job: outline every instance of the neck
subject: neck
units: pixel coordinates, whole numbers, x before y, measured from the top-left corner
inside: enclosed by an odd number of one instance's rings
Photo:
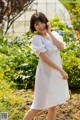
[[[39,32],[38,34],[45,37],[46,35],[47,37],[47,33],[46,32],[41,34]]]
[[[46,39],[50,39],[49,35],[46,33],[42,33],[44,34],[37,33],[42,36]]]

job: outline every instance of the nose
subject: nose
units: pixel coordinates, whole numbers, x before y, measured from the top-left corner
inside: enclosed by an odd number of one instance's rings
[[[40,22],[39,27],[39,28],[43,28],[43,26]]]

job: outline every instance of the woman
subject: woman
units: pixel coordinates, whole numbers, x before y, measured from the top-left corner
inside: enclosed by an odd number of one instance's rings
[[[33,14],[30,21],[30,28],[32,32],[35,32],[36,30],[37,34],[32,38],[32,49],[36,54],[39,58],[39,60],[36,72],[35,82],[35,86],[34,99],[31,108],[28,113],[24,116],[24,120],[30,120],[39,112],[44,109],[48,109],[48,111],[47,120],[56,120],[56,106],[65,102],[69,97],[68,82],[67,84],[68,74],[63,70],[62,66],[61,59],[59,52],[59,50],[65,49],[64,48],[65,44],[64,43],[62,40],[62,37],[56,32],[55,31],[51,32],[50,29],[50,25],[48,21],[48,20],[44,14],[40,12],[37,12]]]

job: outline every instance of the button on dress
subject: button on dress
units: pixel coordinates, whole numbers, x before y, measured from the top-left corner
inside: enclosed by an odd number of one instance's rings
[[[62,64],[60,55],[59,50],[54,44],[51,40],[48,40],[43,37],[44,36],[38,35],[36,35],[31,39],[32,43],[32,49],[39,58],[37,69],[36,68],[35,82],[34,99],[32,104],[31,107],[33,109],[47,109],[51,107],[56,106],[60,104],[62,104],[67,100],[69,99],[69,91],[68,84],[67,80],[63,80],[63,78],[61,74],[58,70],[52,68],[39,57],[39,54],[42,52],[46,52],[46,53],[48,56],[54,63],[62,68]],[[57,39],[62,41],[62,38],[57,32],[53,31],[52,33]]]

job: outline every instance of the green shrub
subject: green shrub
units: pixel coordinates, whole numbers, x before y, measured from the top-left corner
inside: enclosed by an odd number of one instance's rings
[[[68,25],[67,23],[63,24],[59,19],[60,18],[56,17],[52,20],[50,20],[51,26],[51,30],[55,30],[57,32],[61,35],[62,35],[64,40],[67,44],[75,40],[74,34],[73,30],[74,32],[73,27],[72,25]]]
[[[74,41],[75,42],[70,43],[67,47],[63,52],[61,52],[63,62],[63,66],[67,73],[68,73],[69,77],[68,82],[69,80],[69,86],[72,87],[76,88],[80,88],[80,46],[78,42]]]
[[[67,9],[70,14],[73,26],[75,30],[80,30],[80,4],[79,0],[73,0],[75,1],[71,0],[69,1],[63,0],[65,1],[61,0],[60,0]]]
[[[3,69],[4,73],[4,79],[6,79],[10,82],[11,81],[15,81],[13,82],[17,83],[17,86],[19,89],[26,88],[24,89],[29,88],[34,85],[34,76],[36,69],[37,61],[36,57],[37,58],[33,52],[32,51],[30,47],[30,42],[27,40],[26,39],[27,36],[26,35],[23,39],[17,38],[13,41],[10,42],[6,41],[2,41],[0,49],[1,54],[0,58],[1,64],[1,68]]]

